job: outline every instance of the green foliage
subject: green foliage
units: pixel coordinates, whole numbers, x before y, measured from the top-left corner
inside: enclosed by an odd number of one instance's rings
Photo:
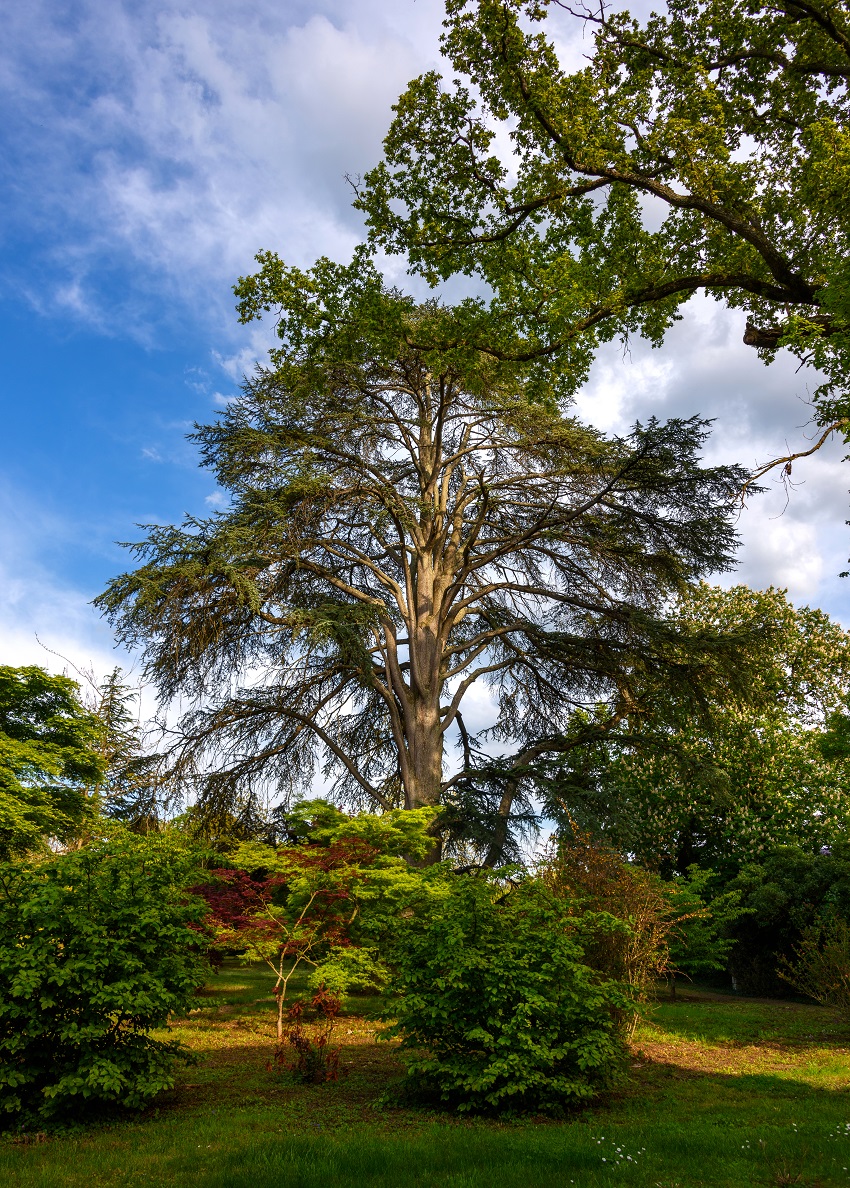
[[[286,816],[287,828],[298,844],[278,848],[250,841],[236,847],[229,859],[235,869],[253,876],[255,890],[234,907],[209,897],[222,946],[241,950],[248,960],[262,960],[275,971],[280,1025],[288,981],[303,962],[311,968],[310,984],[337,993],[383,989],[389,975],[381,947],[400,909],[426,885],[422,871],[410,863],[423,860],[432,848],[436,809],[394,810],[382,815],[363,813],[350,817],[320,798],[299,803]]]
[[[139,690],[124,680],[122,670],[117,667],[98,685],[95,711],[99,726],[99,749],[106,769],[96,788],[96,794],[102,811],[139,831],[157,828],[159,807],[157,803],[157,773],[158,755],[145,751],[143,730],[134,711],[139,699]]]
[[[850,758],[850,717],[845,706],[827,715],[825,727],[818,741],[819,749],[826,760],[841,760]]]
[[[818,921],[802,930],[800,940],[791,959],[785,959],[780,963],[779,976],[798,991],[824,1005],[838,1008],[845,1017],[850,1017],[850,928],[846,920],[832,914],[827,919]]]
[[[794,951],[808,930],[835,916],[845,920],[850,919],[850,850],[843,844],[830,852],[813,854],[797,847],[784,847],[764,856],[760,862],[745,865],[723,890],[739,895],[744,913],[728,927],[728,934],[736,942],[730,954],[729,966],[736,988],[746,994],[782,996],[788,990],[777,974],[777,968],[793,958]]]
[[[574,830],[569,838],[561,836],[555,849],[538,867],[537,875],[567,913],[578,919],[591,912],[599,921],[598,926],[585,930],[584,957],[587,964],[603,977],[628,985],[635,1009],[629,1021],[630,1030],[636,1025],[638,1005],[647,999],[655,982],[668,968],[671,907],[669,889],[658,876],[629,863],[613,849]]]
[[[51,676],[41,668],[0,666],[0,860],[43,849],[50,838],[65,842],[77,835],[94,810],[91,795],[105,768],[99,746],[100,728],[97,716],[86,710],[80,700],[78,684],[66,676]]]
[[[107,837],[85,849],[30,863],[0,863],[0,1115],[9,1127],[33,1127],[110,1106],[140,1108],[173,1083],[173,1066],[185,1053],[180,1043],[151,1038],[150,1030],[166,1026],[172,1014],[186,1013],[207,971],[204,934],[199,928],[206,905],[186,893],[195,860],[182,842],[168,834],[140,838],[114,829]]]
[[[623,728],[584,751],[573,764],[550,770],[551,780],[545,788],[552,815],[563,817],[564,811],[643,864],[668,876],[697,864],[730,877],[741,866],[782,845],[800,845],[815,853],[846,838],[850,805],[846,790],[850,780],[849,751],[842,746],[843,712],[850,687],[850,635],[820,610],[794,607],[783,590],[754,591],[741,586],[726,590],[702,584],[684,593],[674,614],[684,634],[739,639],[747,678],[743,687],[703,685],[708,694],[703,701],[683,696],[672,682],[648,681],[636,697],[636,708]]]
[[[574,709],[605,702],[615,718],[623,713],[635,673],[684,669],[665,613],[671,596],[701,574],[729,569],[736,542],[731,497],[746,477],[737,467],[706,467],[701,460],[708,427],[697,418],[638,424],[623,437],[606,436],[566,412],[525,363],[471,346],[471,321],[486,319],[497,336],[513,333],[509,318],[489,314],[479,303],[419,303],[387,287],[360,251],[349,266],[321,260],[304,272],[264,252],[260,272],[237,286],[245,319],[274,308],[280,343],[215,423],[198,427],[194,440],[231,502],[220,514],[175,526],[154,526],[133,551],[139,567],[113,580],[97,603],[116,624],[121,640],[142,650],[148,673],[165,698],[185,696],[194,706],[182,719],[170,757],[174,781],[198,792],[197,819],[217,822],[250,812],[272,792],[310,794],[318,760],[336,798],[350,807],[388,810],[450,803],[464,822],[467,802],[502,802],[499,775],[463,722],[463,704],[474,685],[490,684],[496,708],[487,736],[525,748],[545,735],[555,751],[566,746]],[[446,739],[459,733],[465,771],[446,776]],[[523,354],[515,332],[510,351]]]
[[[538,881],[530,880],[511,887],[494,877],[456,876],[400,916],[387,957],[393,968],[390,1036],[398,1036],[407,1058],[408,1090],[413,1097],[449,1105],[460,1111],[494,1112],[541,1111],[558,1113],[591,1100],[617,1079],[623,1053],[622,1036],[616,1016],[627,1004],[626,994],[614,983],[599,979],[584,962],[579,922]]]
[[[287,828],[298,838],[308,841],[311,845],[327,845],[346,839],[357,838],[365,842],[385,857],[404,858],[411,862],[421,861],[429,854],[433,846],[432,827],[437,819],[437,809],[431,806],[412,810],[393,810],[380,814],[364,812],[352,816],[344,813],[337,807],[320,798],[298,802],[286,815]]]
[[[734,941],[728,935],[729,924],[742,914],[739,892],[713,893],[714,873],[694,868],[670,881],[628,862],[610,847],[574,830],[571,837],[561,837],[555,851],[542,862],[537,874],[570,914],[579,918],[588,913],[600,923],[585,931],[584,960],[601,976],[628,985],[635,1009],[628,1022],[632,1031],[637,1022],[639,1005],[653,995],[655,983],[661,976],[698,975],[724,968]]]
[[[765,5],[761,0],[672,0],[642,22],[609,7],[534,0],[447,0],[443,52],[451,67],[451,84],[432,71],[413,81],[397,103],[382,163],[367,175],[356,204],[367,214],[374,241],[406,258],[433,283],[458,273],[481,277],[494,292],[493,312],[513,311],[540,361],[552,359],[564,385],[574,389],[584,380],[598,342],[639,331],[657,344],[689,295],[703,289],[747,314],[745,341],[771,358],[780,343],[828,374],[817,398],[820,423],[849,425],[846,380],[850,342],[850,273],[848,269],[850,146],[848,91],[850,28],[846,5],[829,0]],[[570,71],[559,52],[565,8],[578,34],[595,34],[585,62]]]
[[[318,971],[339,946],[349,947],[347,923],[352,904],[352,888],[363,876],[374,851],[355,843],[333,845],[319,853],[292,846],[271,856],[277,871],[269,877],[251,877],[237,870],[221,868],[210,872],[215,881],[197,888],[209,905],[213,944],[217,950],[240,953],[247,963],[263,962],[274,975],[273,994],[276,1005],[278,1048],[283,1044],[289,982],[306,966],[316,972],[321,985],[326,985]]]
[[[681,973],[694,977],[726,970],[730,953],[736,942],[729,929],[745,914],[746,909],[741,906],[742,895],[740,891],[716,890],[716,875],[710,870],[702,870],[694,865],[682,876],[675,877],[668,886],[672,910],[671,919],[672,926],[669,949],[669,971],[672,976]]]

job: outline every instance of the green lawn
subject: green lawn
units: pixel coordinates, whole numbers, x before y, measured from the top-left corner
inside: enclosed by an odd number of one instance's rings
[[[850,1185],[850,1030],[830,1012],[806,1005],[737,999],[686,990],[676,1002],[661,1001],[635,1037],[630,1086],[615,1097],[563,1124],[540,1119],[513,1122],[467,1121],[405,1109],[376,1109],[376,1101],[401,1073],[394,1048],[375,1042],[369,999],[350,1000],[340,1026],[345,1076],[336,1084],[302,1087],[274,1078],[264,1067],[274,1042],[270,982],[264,971],[229,965],[217,976],[200,1011],[173,1030],[199,1054],[200,1062],[182,1072],[176,1089],[143,1117],[69,1137],[10,1142],[0,1146],[0,1182],[23,1188],[70,1186],[190,1184],[208,1188],[328,1188],[335,1186],[493,1188],[629,1185],[666,1188],[677,1186]]]

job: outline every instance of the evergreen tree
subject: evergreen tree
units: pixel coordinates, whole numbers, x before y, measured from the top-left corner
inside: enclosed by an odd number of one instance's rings
[[[134,709],[140,697],[140,691],[125,681],[121,667],[117,667],[98,685],[95,710],[99,730],[98,747],[104,766],[103,773],[95,789],[100,808],[105,814],[122,820],[132,827],[143,830],[155,827],[162,807],[158,802],[158,778],[159,756],[146,748],[143,728]]]
[[[581,741],[571,727],[577,709],[606,701],[611,724],[626,715],[639,674],[662,670],[684,687],[718,641],[681,639],[664,616],[668,598],[699,575],[730,567],[733,548],[732,497],[745,476],[735,467],[706,468],[699,461],[707,426],[696,420],[638,424],[626,438],[606,437],[563,412],[540,372],[515,361],[521,344],[514,338],[507,363],[467,346],[467,331],[487,315],[480,303],[420,305],[385,286],[362,253],[346,268],[322,261],[305,274],[267,254],[261,272],[238,286],[244,319],[275,308],[281,344],[214,424],[198,427],[193,439],[230,500],[227,510],[177,526],[154,527],[134,550],[141,567],[114,579],[98,601],[126,643],[143,649],[147,673],[166,698],[194,698],[171,753],[173,776],[196,787],[208,812],[249,811],[260,796],[311,788],[318,755],[336,796],[354,804],[407,808],[484,799],[493,779],[476,780],[483,738],[464,723],[465,696],[479,683],[488,683],[497,705],[485,737],[518,750],[514,783],[533,754],[561,751]],[[446,769],[446,737],[456,730],[462,755],[460,772]],[[508,324],[493,329],[507,342]]]

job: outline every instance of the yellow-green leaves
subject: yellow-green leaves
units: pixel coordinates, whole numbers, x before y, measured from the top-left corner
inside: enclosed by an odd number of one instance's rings
[[[101,722],[80,703],[78,685],[66,676],[54,677],[36,666],[21,668],[0,665],[0,858],[42,849],[50,838],[69,839],[93,809],[88,798],[106,768],[100,745]]]
[[[397,103],[382,162],[368,174],[356,197],[376,244],[402,255],[433,284],[458,273],[480,278],[493,293],[492,309],[510,312],[553,385],[566,395],[583,382],[598,342],[636,331],[659,343],[684,300],[703,289],[741,309],[756,329],[745,340],[772,353],[778,341],[828,374],[817,395],[822,421],[846,415],[850,334],[847,301],[848,214],[844,140],[847,136],[850,21],[845,5],[819,0],[804,6],[767,6],[756,0],[669,0],[663,13],[638,22],[627,13],[515,0],[448,0],[442,48],[455,76],[451,83],[431,72],[413,81]],[[590,62],[569,70],[559,52],[562,21],[582,22]]]

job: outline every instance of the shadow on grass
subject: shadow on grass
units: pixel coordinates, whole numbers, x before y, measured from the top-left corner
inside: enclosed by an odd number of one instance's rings
[[[343,1016],[340,1037],[340,1075],[337,1081],[322,1085],[306,1085],[298,1082],[291,1073],[274,1071],[269,1067],[276,1047],[273,1032],[261,1038],[247,1040],[242,1033],[235,1044],[233,1033],[239,1026],[239,1020],[225,1033],[215,1031],[195,1035],[193,1047],[198,1063],[181,1070],[174,1089],[160,1096],[156,1111],[202,1112],[211,1106],[228,1107],[275,1104],[292,1116],[320,1108],[347,1124],[356,1117],[366,1121],[375,1117],[375,1102],[395,1083],[402,1083],[405,1071],[396,1046],[344,1033],[347,1020]]]
[[[818,1083],[819,1072],[805,1065],[824,1053],[824,1012],[804,1005],[685,995],[676,1003],[662,1003],[636,1042],[653,1048],[649,1058],[634,1057],[631,1083],[621,1092],[561,1123],[532,1117],[513,1121],[479,1120],[406,1108],[377,1109],[377,1100],[403,1078],[403,1065],[395,1045],[374,1042],[370,1021],[350,1013],[340,1017],[343,1077],[337,1083],[307,1087],[269,1073],[265,1066],[275,1047],[267,970],[233,965],[216,977],[204,996],[201,1012],[175,1026],[174,1036],[191,1041],[200,1063],[181,1072],[177,1088],[146,1115],[65,1139],[0,1147],[0,1182],[24,1188],[102,1188],[107,1186],[184,1184],[205,1188],[391,1188],[538,1188],[615,1188],[721,1188],[850,1185],[849,1099],[846,1089]],[[831,1025],[828,1053],[844,1085],[850,1082],[850,1060],[837,1046],[849,1033]],[[762,1042],[765,1065],[755,1068],[740,1047]],[[380,1006],[374,999],[350,1002],[349,1010]],[[726,1060],[730,1068],[708,1066]]]
[[[765,1076],[688,1073],[684,1078],[676,1065],[652,1065],[644,1082],[562,1123],[533,1117],[508,1121],[463,1118],[405,1109],[375,1110],[377,1082],[374,1073],[322,1086],[298,1086],[266,1080],[262,1091],[252,1091],[242,1079],[239,1094],[224,1090],[187,1112],[178,1101],[147,1118],[68,1139],[0,1148],[0,1181],[22,1188],[79,1188],[90,1185],[187,1183],[200,1188],[396,1188],[397,1184],[421,1188],[553,1188],[573,1184],[596,1188],[621,1184],[644,1188],[740,1188],[745,1185],[829,1185],[850,1183],[850,1137],[844,1131],[848,1116],[848,1094]]]
[[[440,1120],[425,1116],[411,1126],[410,1111],[398,1112],[398,1130],[392,1130],[392,1112],[384,1120],[388,1127],[382,1134],[362,1126],[340,1126],[316,1094],[313,1113],[304,1117],[302,1133],[293,1132],[292,1120],[273,1134],[253,1135],[236,1150],[224,1152],[194,1181],[202,1188],[325,1188],[329,1183],[343,1188],[448,1185],[470,1188],[527,1188],[559,1185],[711,1186],[774,1185],[829,1185],[849,1182],[850,1138],[834,1136],[846,1117],[846,1097],[829,1091],[758,1077],[705,1076],[698,1097],[666,1110],[635,1109],[615,1100],[560,1124],[533,1118],[512,1122]]]

